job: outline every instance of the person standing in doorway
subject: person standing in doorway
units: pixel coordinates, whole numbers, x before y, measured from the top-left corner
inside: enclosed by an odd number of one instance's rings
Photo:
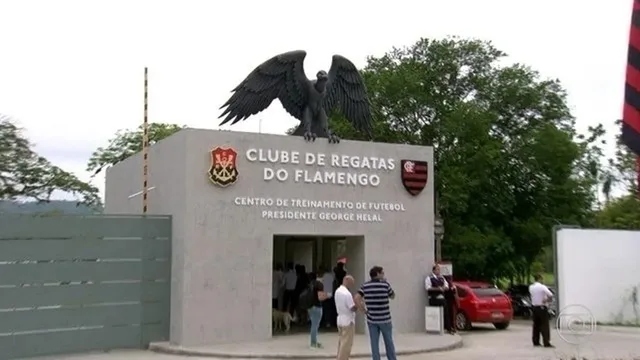
[[[446,280],[440,273],[440,266],[437,264],[432,267],[432,272],[425,280],[425,288],[427,291],[429,299],[429,306],[439,307],[443,307],[443,316],[444,328],[449,334],[455,334],[452,307],[454,302],[447,300],[447,295],[453,296],[453,293],[447,294],[448,291],[450,291],[448,282]]]
[[[296,302],[294,297],[296,296],[295,292],[297,280],[297,275],[294,269],[294,264],[290,261],[286,266],[286,271],[284,275],[284,285],[285,283],[283,298],[283,311],[288,311],[293,317],[295,309],[294,306]]]
[[[347,273],[346,270],[345,265],[346,259],[340,258],[333,270],[334,274],[334,289],[336,289],[341,285],[343,280]]]
[[[550,336],[549,311],[548,306],[553,298],[553,294],[546,285],[542,284],[542,277],[539,273],[534,276],[535,281],[529,288],[533,310],[533,318],[532,341],[534,346],[540,346],[540,337],[542,334],[543,346],[550,348],[554,347],[550,342]]]
[[[343,280],[343,282],[336,291],[334,297],[337,315],[337,325],[339,337],[337,357],[337,360],[348,360],[350,356],[353,344],[353,340],[355,331],[355,319],[357,307],[350,289],[355,283],[354,279],[351,275],[346,275]]]
[[[390,300],[395,298],[395,294],[391,286],[386,280],[383,268],[379,266],[373,266],[369,273],[371,280],[362,285],[356,296],[356,302],[365,310],[370,338],[370,343],[373,360],[380,360],[379,342],[381,334],[382,335],[388,360],[396,360],[396,354],[392,336],[392,325],[390,309]]]
[[[284,276],[283,267],[281,263],[277,263],[274,268],[272,278],[272,309],[279,310],[279,299],[281,295],[284,288]]]
[[[335,303],[333,295],[334,293],[334,278],[332,273],[326,271],[325,267],[320,266],[318,272],[318,280],[322,282],[326,293],[328,297],[323,303],[323,319],[322,324],[327,327],[331,327],[335,322],[336,313],[335,310]]]
[[[306,273],[306,266],[298,264],[294,268],[297,275],[295,290],[295,296],[292,302],[292,306],[294,309],[293,322],[299,322],[303,324],[309,320],[308,315],[308,308],[300,307],[300,297],[302,293],[305,289],[309,288],[310,282],[310,273]]]
[[[308,314],[310,321],[310,347],[314,349],[323,347],[318,341],[318,332],[323,312],[322,303],[327,299],[327,295],[324,289],[322,282],[318,281],[315,273],[309,273],[309,290],[312,291],[310,298],[310,302],[308,310]]]

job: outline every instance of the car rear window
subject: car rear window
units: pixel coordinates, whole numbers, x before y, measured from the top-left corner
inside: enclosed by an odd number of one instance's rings
[[[503,296],[504,294],[500,289],[496,288],[472,288],[473,293],[477,296],[480,297],[490,297]]]

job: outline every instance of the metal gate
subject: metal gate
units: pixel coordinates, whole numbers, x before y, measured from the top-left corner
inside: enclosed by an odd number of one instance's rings
[[[142,348],[152,341],[167,341],[169,332],[171,252],[171,216],[58,216],[0,215],[0,359],[6,359],[119,348]]]

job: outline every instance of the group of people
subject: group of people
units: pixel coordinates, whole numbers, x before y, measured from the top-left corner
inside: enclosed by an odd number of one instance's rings
[[[284,272],[281,265],[276,265],[274,272],[273,308],[288,311],[297,319],[303,319],[306,315],[310,323],[310,348],[323,348],[318,339],[318,331],[321,324],[337,327],[339,336],[337,360],[347,360],[350,355],[354,340],[356,313],[365,314],[367,323],[373,360],[380,360],[379,340],[382,336],[388,360],[397,360],[392,334],[392,325],[390,307],[390,300],[395,299],[395,292],[385,277],[383,268],[379,266],[372,267],[369,272],[370,280],[366,282],[353,294],[355,283],[354,278],[346,273],[345,262],[339,262],[331,273],[322,268],[316,273],[306,273],[304,266],[295,266],[290,262]],[[432,272],[425,280],[425,285],[429,298],[429,306],[443,306],[444,316],[444,327],[451,335],[456,333],[455,319],[458,302],[455,285],[449,283],[440,272],[440,266],[436,264],[432,267]],[[548,305],[553,297],[552,292],[541,283],[542,277],[536,274],[535,281],[529,288],[533,307],[533,323],[532,340],[534,346],[554,347],[550,344]],[[283,306],[279,308],[279,296],[283,294]]]
[[[385,278],[384,269],[379,266],[372,267],[369,272],[370,280],[366,282],[353,294],[355,283],[353,276],[347,274],[344,262],[338,262],[332,273],[320,269],[317,274],[312,273],[307,275],[301,267],[295,268],[294,264],[287,264],[287,271],[282,272],[277,264],[274,273],[274,285],[273,306],[277,307],[279,290],[284,288],[283,308],[299,318],[304,315],[296,312],[305,308],[310,322],[310,345],[311,349],[322,348],[321,344],[318,340],[318,331],[323,318],[330,327],[334,323],[338,330],[339,340],[337,356],[337,360],[346,360],[350,357],[355,331],[356,314],[361,313],[365,315],[369,332],[372,360],[380,360],[379,340],[382,335],[387,359],[396,360],[396,354],[392,334],[392,327],[390,307],[390,300],[395,299],[395,294],[390,284]],[[294,275],[295,281],[299,286],[294,285]]]
[[[321,266],[317,272],[307,272],[305,265],[295,265],[291,262],[286,264],[286,268],[283,268],[282,264],[276,264],[274,268],[272,282],[273,286],[272,297],[272,308],[290,313],[295,322],[304,323],[311,319],[306,308],[304,308],[306,304],[300,304],[301,297],[311,284],[317,281],[322,284],[323,290],[327,294],[327,298],[322,303],[323,312],[320,321],[321,324],[327,327],[336,327],[336,311],[333,296],[336,290],[346,275],[345,265],[344,261],[339,261],[332,271],[327,271],[327,269]]]
[[[341,285],[335,293],[335,301],[337,313],[337,323],[339,338],[337,360],[347,360],[351,352],[355,330],[355,324],[356,314],[359,312],[365,315],[369,334],[371,351],[373,360],[381,360],[379,345],[381,335],[384,343],[387,360],[396,360],[396,353],[392,335],[392,322],[390,308],[390,300],[395,299],[395,292],[385,277],[384,269],[379,266],[373,266],[369,272],[370,280],[361,285],[355,295],[351,292],[355,284],[353,277],[349,275],[345,276]]]

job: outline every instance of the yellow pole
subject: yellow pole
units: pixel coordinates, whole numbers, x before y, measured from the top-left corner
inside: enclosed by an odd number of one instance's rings
[[[142,150],[143,154],[143,197],[142,195],[143,203],[143,214],[147,214],[148,204],[148,153],[149,141],[148,130],[149,126],[148,121],[148,69],[146,66],[144,69],[144,106]]]

